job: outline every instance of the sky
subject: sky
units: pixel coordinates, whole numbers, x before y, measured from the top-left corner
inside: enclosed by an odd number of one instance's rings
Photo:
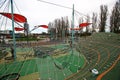
[[[14,12],[20,14],[24,15],[27,19],[30,29],[30,30],[35,27],[33,26],[44,24],[48,25],[49,22],[53,22],[56,18],[59,18],[67,16],[71,19],[72,15],[72,9],[65,8],[54,5],[53,5],[46,3],[40,1],[44,1],[52,3],[61,5],[67,7],[72,8],[74,3],[74,7],[76,11],[77,10],[80,14],[81,13],[85,15],[90,15],[94,12],[95,12],[99,13],[100,9],[100,5],[107,5],[110,13],[111,11],[113,6],[117,0],[12,0],[15,2],[14,7]],[[47,29],[41,28],[37,29],[32,32],[35,33],[47,32]],[[78,16],[79,17],[83,17],[83,15],[79,14],[79,16],[77,15],[74,16],[77,17],[76,19],[75,17],[75,21],[77,21]]]

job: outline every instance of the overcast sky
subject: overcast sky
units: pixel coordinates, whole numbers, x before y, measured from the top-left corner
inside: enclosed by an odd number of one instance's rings
[[[14,0],[15,4],[16,2],[17,7],[17,9],[15,5],[14,4],[15,8],[14,6],[14,12],[24,15],[26,17],[29,24],[31,30],[34,26],[42,24],[44,24],[48,25],[48,23],[53,21],[57,18],[59,18],[67,16],[70,18],[72,15],[72,10],[70,9],[65,8],[45,3],[42,2],[38,0]],[[117,0],[42,0],[45,1],[61,5],[72,8],[72,7],[74,3],[75,10],[76,10],[85,15],[90,14],[92,14],[94,12],[99,12],[100,10],[100,5],[108,5],[109,11],[110,12],[113,6]],[[34,31],[35,32],[39,32],[37,33],[45,32],[48,30],[46,29],[40,28]],[[79,17],[81,17],[84,15],[79,15]]]

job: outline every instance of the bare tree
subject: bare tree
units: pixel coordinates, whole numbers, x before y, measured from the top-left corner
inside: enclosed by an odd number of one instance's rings
[[[65,17],[65,38],[67,38],[68,33],[69,35],[69,29],[68,31],[69,26],[69,22],[68,17]]]
[[[54,32],[54,38],[57,39],[61,39],[61,40],[65,39],[66,35],[68,34],[68,30],[69,24],[68,17],[61,17],[61,19],[55,19],[53,23],[49,23],[50,28],[49,26],[49,33],[50,31],[53,35]]]
[[[107,16],[108,9],[106,5],[101,5],[100,8],[101,12],[100,13],[100,18],[99,29],[100,27],[99,31],[101,32],[105,32],[105,28],[106,24]]]
[[[86,22],[89,23],[90,21],[90,16],[88,14],[87,17]],[[89,33],[90,30],[88,29],[90,29],[89,26],[86,26],[86,33]]]
[[[112,15],[110,17],[110,30],[111,32],[120,33],[120,0],[119,1],[118,0],[113,8]]]
[[[54,34],[53,30],[54,32],[53,27],[53,23],[51,22],[49,22],[48,27],[48,32],[50,35],[50,41],[53,37],[53,32]]]
[[[79,18],[79,24],[83,23],[84,22],[83,18]],[[83,29],[79,31],[82,33],[83,31]]]
[[[55,22],[54,24],[55,28],[55,37],[57,41],[58,38],[58,29],[57,29],[59,25],[58,24],[58,19],[55,19],[54,23]]]
[[[93,13],[92,18],[92,32],[96,32],[97,24],[97,13]]]
[[[61,30],[62,34],[62,39],[65,39],[66,35],[68,31],[69,24],[68,17],[62,17],[61,20],[61,26],[62,30],[61,28],[62,32]]]
[[[61,21],[61,31],[62,39],[66,38],[65,37],[65,20],[62,16]]]

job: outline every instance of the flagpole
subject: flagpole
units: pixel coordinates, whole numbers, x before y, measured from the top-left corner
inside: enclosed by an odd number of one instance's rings
[[[14,25],[14,21],[13,8],[13,0],[11,0],[11,9],[12,21],[12,25],[13,35],[12,33],[13,37],[13,47],[14,53],[13,51],[14,59],[16,59],[16,43],[15,36]]]

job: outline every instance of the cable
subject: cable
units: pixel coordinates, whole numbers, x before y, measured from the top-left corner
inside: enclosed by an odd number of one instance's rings
[[[5,17],[2,18],[4,19],[0,21],[2,21],[1,26],[0,30],[1,28],[2,30],[2,26],[4,22]],[[3,12],[4,12],[9,5],[7,5],[4,7]],[[4,2],[4,3],[0,8],[3,7],[3,6],[5,3],[6,2],[6,4],[10,1],[7,2],[6,1],[6,0]],[[0,20],[2,17],[1,15]],[[8,7],[7,11],[9,9]]]
[[[3,17],[3,20],[0,21],[2,21],[1,26],[0,30],[1,28],[2,30],[2,25],[5,24],[5,30],[6,28],[7,22],[7,18],[5,19],[5,16],[4,18],[1,14],[0,20],[2,17]],[[8,13],[9,9],[10,1],[9,1],[7,2],[6,3],[6,4],[3,10],[3,12],[7,11]],[[4,19],[5,21],[4,23]],[[5,0],[5,1],[6,1],[7,0]],[[7,6],[7,4],[8,4],[8,5]]]
[[[49,2],[42,0],[38,0],[38,1],[49,4],[54,5],[60,7],[66,8],[69,9],[74,9],[72,8],[58,4],[52,3],[53,2]],[[79,13],[79,16],[81,14],[82,15],[86,17],[87,17],[87,15],[83,15],[85,14],[78,12],[80,11],[74,10],[75,12]]]
[[[2,17],[1,21],[2,19],[0,30],[2,30],[3,20],[4,22],[4,17]]]
[[[67,8],[68,9],[72,9],[72,8],[64,6],[59,4],[54,4],[56,3],[49,2],[42,0],[38,0],[38,1],[49,4],[54,5],[60,7]]]
[[[19,13],[21,14],[21,13],[18,7],[17,6],[16,2],[13,0],[14,4],[16,7]]]
[[[9,7],[10,5],[9,3],[6,7],[8,8],[5,10],[9,11]],[[5,26],[5,31],[6,29],[7,23],[7,19],[6,17]],[[7,2],[10,3],[10,2],[11,1]]]
[[[6,0],[2,3],[1,2],[2,5],[0,7],[1,9],[4,4],[5,4]]]

